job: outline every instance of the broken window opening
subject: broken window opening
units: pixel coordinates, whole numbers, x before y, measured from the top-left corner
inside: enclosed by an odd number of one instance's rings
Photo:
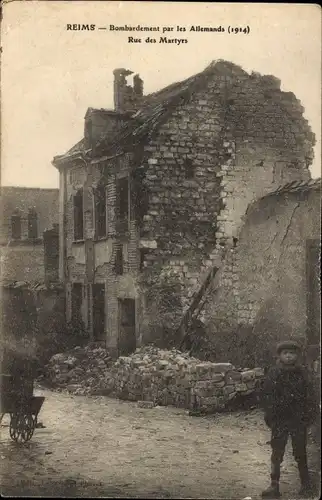
[[[145,268],[145,259],[149,252],[149,250],[145,248],[141,249],[140,250],[140,271],[143,271]]]
[[[94,195],[95,203],[95,214],[96,236],[97,238],[101,238],[106,237],[107,232],[106,223],[107,220],[106,215],[107,204],[106,203],[106,191],[104,185],[99,185],[95,191],[95,197]]]
[[[147,213],[149,205],[149,193],[147,188],[144,184],[145,174],[144,168],[140,167],[134,170],[132,174],[131,181],[131,209],[138,224],[141,227],[143,220],[144,215]]]
[[[34,209],[30,209],[28,215],[28,239],[37,239],[38,237],[38,217],[37,213]]]
[[[193,163],[191,159],[186,159],[185,162],[185,178],[189,180],[189,179],[193,179],[195,175],[195,169]]]
[[[22,229],[21,226],[21,216],[16,214],[17,215],[12,215],[11,220],[11,228],[12,238],[16,240],[22,239],[21,238]]]
[[[73,199],[74,205],[74,241],[81,240],[84,238],[83,206],[83,189],[79,189]]]
[[[116,194],[117,198],[117,211],[118,219],[121,221],[128,219],[129,213],[129,185],[128,178],[122,178],[117,180]]]
[[[123,275],[123,248],[121,247],[119,247],[116,252],[115,265],[115,271],[116,275]]]

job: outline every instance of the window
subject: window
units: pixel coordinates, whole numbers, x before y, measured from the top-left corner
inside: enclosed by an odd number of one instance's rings
[[[185,164],[185,178],[188,179],[193,179],[194,177],[195,171],[192,160],[190,159],[186,159]]]
[[[72,184],[82,184],[83,178],[81,169],[76,167],[76,168],[71,169],[69,172],[69,182]]]
[[[123,248],[121,247],[119,247],[116,252],[115,265],[115,271],[116,275],[123,275]]]
[[[38,237],[38,218],[37,214],[34,209],[29,209],[28,218],[28,238],[31,239],[37,239]]]
[[[116,185],[117,193],[116,192],[117,200],[117,211],[118,219],[120,220],[124,220],[128,219],[129,205],[129,187],[128,178],[122,178],[117,180],[117,187]]]
[[[106,193],[104,185],[99,185],[95,191],[94,199],[95,205],[95,214],[96,236],[97,238],[101,238],[106,236]]]
[[[21,226],[21,216],[16,214],[11,217],[11,224],[12,238],[17,240],[20,239],[21,239],[21,231],[22,233]]]
[[[145,262],[147,254],[148,256],[149,250],[150,249],[143,248],[141,249],[140,250],[140,271],[143,271],[145,267]]]
[[[74,240],[81,240],[84,238],[84,234],[83,211],[83,191],[79,190],[74,197]]]

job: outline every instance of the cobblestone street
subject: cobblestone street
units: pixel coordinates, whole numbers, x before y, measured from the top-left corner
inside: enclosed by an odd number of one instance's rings
[[[269,478],[269,433],[262,422],[261,413],[257,411],[198,418],[189,416],[186,411],[173,408],[157,407],[153,409],[141,409],[134,403],[99,397],[72,396],[47,390],[37,390],[37,394],[45,395],[46,399],[39,418],[47,428],[36,430],[33,439],[23,447],[10,442],[6,416],[1,426],[1,482],[3,495],[56,496],[77,497],[103,496],[108,497],[242,499],[246,497],[258,499]],[[299,484],[296,469],[288,446],[281,485],[284,498],[297,498],[296,494]]]

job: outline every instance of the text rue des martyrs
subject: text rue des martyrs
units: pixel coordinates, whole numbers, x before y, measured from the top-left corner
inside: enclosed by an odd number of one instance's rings
[[[128,43],[143,43],[141,42],[150,43],[159,43],[172,44],[179,45],[188,43],[188,40],[184,38],[171,38],[167,36],[161,36],[158,38],[148,37],[143,39],[138,37],[128,36]],[[214,28],[210,28],[206,29],[198,26],[191,26],[190,31],[200,31],[225,32],[225,29],[221,26]],[[183,32],[187,31],[186,27],[177,26],[175,31]],[[175,30],[174,26],[170,28],[163,27],[163,33]]]

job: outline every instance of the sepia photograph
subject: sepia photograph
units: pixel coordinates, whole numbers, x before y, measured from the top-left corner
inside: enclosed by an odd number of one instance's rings
[[[2,0],[0,66],[1,75],[0,280],[0,484],[3,497],[194,499],[239,500],[320,498],[321,468],[321,298],[320,275],[321,243],[321,10],[318,4],[131,1]]]

